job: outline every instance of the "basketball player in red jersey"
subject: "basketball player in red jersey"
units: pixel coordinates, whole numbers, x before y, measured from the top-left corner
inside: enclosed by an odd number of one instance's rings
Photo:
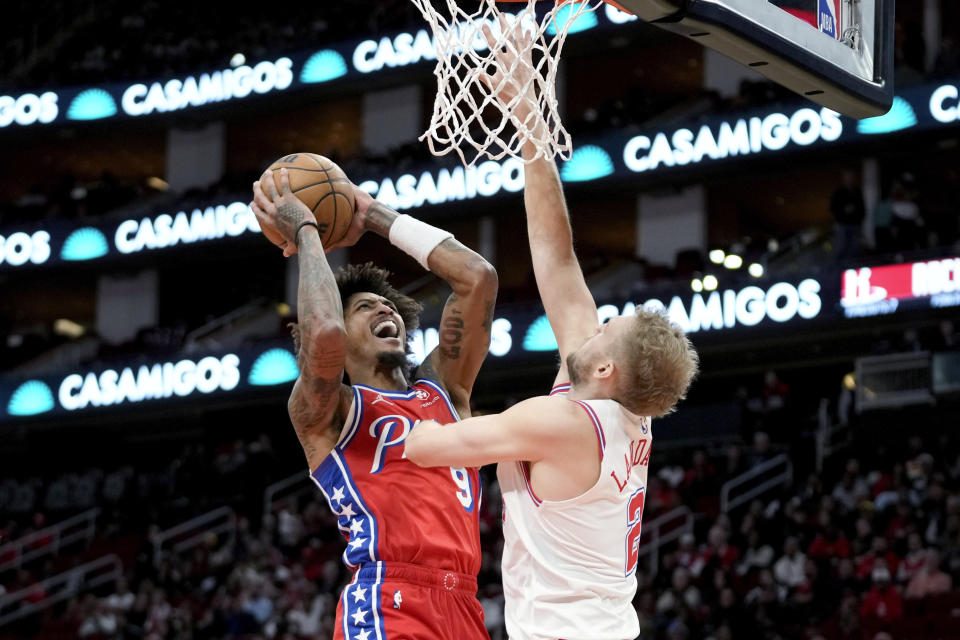
[[[475,580],[481,564],[478,511],[480,484],[477,468],[453,467],[422,469],[405,459],[403,443],[415,424],[428,419],[444,424],[469,416],[471,389],[488,349],[498,279],[491,265],[446,232],[394,211],[354,186],[356,213],[346,239],[336,246],[352,245],[367,230],[384,236],[450,285],[453,291],[443,310],[439,346],[424,360],[411,383],[406,364],[407,334],[416,328],[420,306],[387,283],[388,272],[370,264],[349,266],[333,276],[320,239],[312,212],[293,195],[284,168],[279,192],[269,171],[254,186],[253,209],[266,236],[299,261],[298,324],[295,334],[300,372],[287,406],[309,464],[312,477],[338,518],[340,530],[348,541],[342,560],[355,574],[339,600],[334,638],[345,640],[431,639],[452,638],[467,640],[487,638]]]

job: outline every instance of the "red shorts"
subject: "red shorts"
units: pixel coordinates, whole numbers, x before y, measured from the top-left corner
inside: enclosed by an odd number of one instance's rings
[[[416,565],[390,562],[368,563],[356,571],[354,578],[344,590],[338,604],[334,640],[435,640],[449,638],[459,640],[488,640],[489,636],[485,628],[483,610],[477,598],[477,583],[475,577]]]

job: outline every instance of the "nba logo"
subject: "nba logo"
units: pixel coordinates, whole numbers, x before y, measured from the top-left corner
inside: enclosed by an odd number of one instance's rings
[[[841,0],[818,0],[818,22],[819,30],[835,39],[840,39]]]

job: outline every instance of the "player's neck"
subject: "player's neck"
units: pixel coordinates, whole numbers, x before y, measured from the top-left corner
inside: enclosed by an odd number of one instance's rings
[[[404,375],[402,368],[398,367],[389,369],[378,367],[360,372],[356,375],[350,374],[350,380],[352,384],[358,384],[388,391],[406,391],[409,386],[408,382]]]
[[[578,385],[571,384],[571,386],[567,394],[567,398],[571,400],[583,400],[596,399],[604,397],[601,391],[594,385],[582,382]]]

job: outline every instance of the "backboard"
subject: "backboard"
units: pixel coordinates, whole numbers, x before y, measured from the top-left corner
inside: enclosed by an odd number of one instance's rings
[[[615,0],[614,4],[648,22],[693,39],[754,69],[774,81],[820,104],[855,118],[873,117],[888,112],[893,100],[893,46],[894,0]]]

